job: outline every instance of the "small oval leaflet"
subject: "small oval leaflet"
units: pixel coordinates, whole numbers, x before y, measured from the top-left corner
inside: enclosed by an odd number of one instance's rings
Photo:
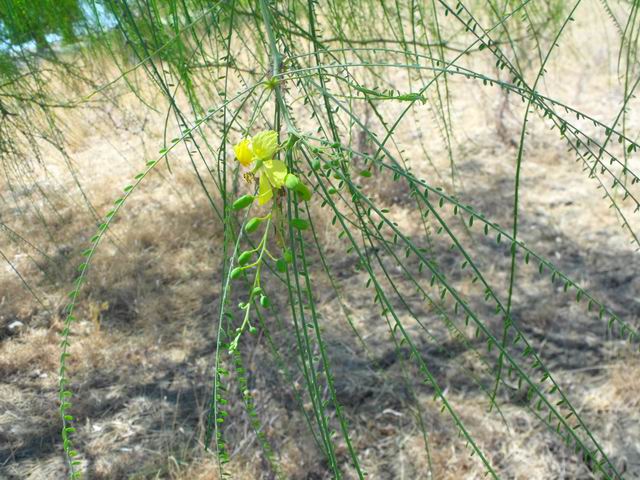
[[[292,227],[299,230],[305,230],[309,227],[309,223],[305,219],[295,218],[290,221]]]

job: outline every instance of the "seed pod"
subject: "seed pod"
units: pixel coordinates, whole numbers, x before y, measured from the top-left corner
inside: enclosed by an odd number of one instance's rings
[[[246,223],[245,228],[245,232],[247,233],[251,233],[257,229],[262,221],[260,218],[253,217],[255,218],[252,218]]]
[[[291,220],[291,226],[296,229],[301,230],[305,230],[309,227],[309,223],[306,220],[298,218],[295,218]]]
[[[316,158],[312,160],[311,165],[313,170],[316,170],[320,168],[321,167],[321,163],[319,159],[317,158]]]
[[[249,333],[254,334],[258,333],[257,332],[257,328],[253,326],[249,327]]]
[[[276,268],[279,272],[283,273],[286,272],[286,267],[287,269],[286,262],[283,260],[285,259],[278,259],[276,262]]]
[[[264,295],[263,294],[260,298],[260,305],[261,303],[262,307],[267,308],[270,306],[270,301],[268,297]]]
[[[243,270],[241,267],[236,267],[231,271],[230,276],[231,279],[235,279],[239,277],[241,274]]]
[[[240,265],[244,265],[249,262],[254,252],[246,251],[242,253],[241,253],[238,258],[238,262]]]
[[[291,263],[293,259],[293,256],[291,250],[288,249],[284,251],[283,258],[287,263]]]
[[[247,194],[242,196],[235,201],[232,205],[233,210],[240,210],[245,208],[252,204],[254,200],[254,196],[250,195]]]
[[[260,287],[256,287],[252,290],[251,295],[255,297],[256,296],[260,295],[262,293],[262,289]]]

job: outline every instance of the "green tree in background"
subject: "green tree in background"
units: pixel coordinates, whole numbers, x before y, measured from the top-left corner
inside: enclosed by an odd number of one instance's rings
[[[83,19],[83,13],[78,0],[0,0],[0,37],[5,44],[14,45],[21,45],[33,41],[40,51],[48,46],[47,35],[59,35],[66,44],[76,40],[75,29],[76,24]]]

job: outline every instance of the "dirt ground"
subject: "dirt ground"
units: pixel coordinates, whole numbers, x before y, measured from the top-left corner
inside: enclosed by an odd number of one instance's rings
[[[173,156],[171,173],[164,166],[150,177],[127,205],[96,258],[80,303],[70,362],[78,445],[89,479],[218,479],[215,457],[202,449],[211,381],[220,288],[221,230],[183,154]],[[57,400],[61,313],[80,255],[96,225],[62,159],[52,152],[44,166],[33,165],[31,182],[0,189],[1,220],[6,227],[0,234],[0,250],[34,287],[46,306],[37,303],[8,264],[0,266],[0,478],[33,480],[65,478]],[[416,381],[405,357],[396,354],[385,321],[373,307],[365,276],[344,252],[326,213],[316,204],[314,208],[327,258],[339,274],[341,302],[320,267],[311,272],[337,389],[362,466],[372,479],[482,479],[483,469],[433,398],[433,391]],[[528,246],[548,259],[632,325],[638,325],[640,276],[636,250],[618,217],[549,123],[535,116],[529,126],[523,162],[520,235]],[[624,477],[640,478],[639,356],[637,347],[607,336],[605,322],[533,266],[520,262],[512,314]],[[448,398],[502,479],[589,479],[592,472],[516,398],[501,395],[500,410],[489,413],[486,393],[470,380],[469,371],[483,373],[472,351],[451,337],[435,312],[410,292],[408,305],[397,306]],[[507,229],[511,227],[515,161],[524,111],[520,99],[477,81],[451,77],[457,196]],[[113,124],[101,114],[83,110],[65,116],[67,144],[78,179],[96,212],[106,212],[125,184],[148,161],[154,159],[162,142],[162,116],[136,109],[134,97],[122,97],[132,108],[113,112]],[[552,58],[542,91],[606,123],[615,118],[624,92],[616,71],[617,39],[590,3],[567,35],[557,62]],[[314,480],[331,476],[309,432],[293,391],[270,354],[263,335],[248,338],[243,354],[258,415],[286,478]],[[418,105],[403,122],[396,138],[415,175],[451,190],[447,152],[428,105]],[[273,478],[235,392],[225,433],[233,460],[227,466],[233,479]],[[407,189],[384,178],[374,178],[366,188],[391,214],[403,231],[424,246],[427,240],[417,225]],[[465,239],[486,276],[504,293],[509,273],[509,248],[483,236],[480,227]],[[477,297],[443,236],[431,237],[435,257],[456,286]],[[285,292],[274,297],[273,341],[285,351],[292,346]],[[345,315],[366,334],[367,352],[354,340]],[[467,61],[490,75],[498,75],[493,64],[475,56]],[[346,478],[357,478],[351,469],[345,445],[337,445]],[[392,120],[404,104],[384,104],[385,115]],[[411,312],[429,326],[432,340],[411,320]],[[620,203],[633,228],[637,215],[630,204]],[[407,292],[412,289],[398,268],[395,280]],[[485,304],[488,321],[499,332],[499,320]],[[399,90],[408,80],[400,73],[389,82]],[[592,40],[592,49],[577,49],[587,34]],[[630,107],[629,132],[639,122]],[[423,421],[428,435],[428,453],[419,422]],[[423,145],[434,164],[424,161]],[[601,138],[593,125],[583,127]],[[639,160],[630,156],[630,169]]]

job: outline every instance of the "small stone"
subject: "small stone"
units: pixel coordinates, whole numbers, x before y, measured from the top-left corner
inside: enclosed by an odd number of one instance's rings
[[[24,327],[24,323],[20,321],[17,320],[12,322],[7,327],[10,332],[14,332],[23,328]]]

